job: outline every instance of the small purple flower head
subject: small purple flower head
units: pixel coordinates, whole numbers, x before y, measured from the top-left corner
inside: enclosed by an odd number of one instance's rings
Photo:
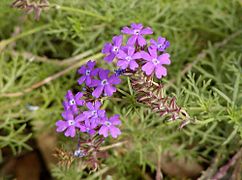
[[[65,111],[62,113],[62,117],[64,118],[64,122],[63,120],[58,120],[56,123],[57,128],[56,130],[57,132],[61,132],[65,131],[64,135],[67,137],[74,137],[76,133],[76,128],[81,128],[80,122],[85,120],[84,119],[83,113],[77,116],[74,118],[74,116],[72,112],[70,111]]]
[[[93,76],[96,76],[98,72],[98,69],[94,69],[94,67],[96,63],[95,61],[88,61],[86,65],[81,66],[79,70],[78,69],[78,73],[82,75],[78,80],[78,84],[80,85],[85,82],[85,83],[88,87],[91,83]]]
[[[138,44],[138,45],[142,46],[146,45],[146,41],[143,36],[144,35],[152,34],[153,32],[151,28],[147,27],[148,28],[143,28],[143,25],[142,24],[138,24],[132,23],[131,26],[131,28],[127,27],[124,27],[121,32],[125,34],[129,34],[132,35],[128,40],[127,44],[131,45],[135,45],[136,41]]]
[[[102,104],[98,101],[97,100],[94,104],[90,102],[86,103],[86,107],[90,110],[86,111],[83,112],[83,113],[88,120],[88,122],[89,120],[94,128],[99,124],[99,123],[102,118],[104,118],[106,113],[105,110],[101,110],[100,108]]]
[[[106,116],[102,121],[102,125],[100,129],[99,130],[99,134],[105,136],[103,137],[107,137],[109,133],[110,133],[113,138],[117,138],[121,133],[122,132],[118,129],[120,128],[114,127],[121,124],[121,121],[119,119],[119,114],[118,116],[117,114],[113,116],[108,119]]]
[[[170,45],[169,41],[166,40],[166,38],[160,37],[158,37],[157,41],[156,41],[152,39],[150,41],[152,49],[153,48],[155,48],[159,51],[164,52]]]
[[[85,100],[81,99],[83,97],[83,93],[81,92],[79,92],[74,96],[71,90],[68,90],[66,95],[65,98],[66,98],[64,102],[63,101],[64,110],[67,111],[65,110],[70,110],[75,114],[76,114],[80,111],[78,111],[77,105],[79,106],[83,106],[85,104]]]
[[[121,67],[121,69],[126,69],[128,66],[131,70],[135,70],[138,66],[137,62],[134,60],[138,59],[142,58],[141,57],[139,52],[135,53],[135,48],[130,46],[131,47],[128,47],[127,53],[124,51],[120,50],[119,54],[117,56],[119,59],[117,63],[117,66]]]
[[[120,83],[122,81],[114,74],[109,77],[108,76],[110,71],[108,70],[101,69],[100,68],[99,73],[100,80],[93,80],[91,85],[89,86],[92,87],[96,87],[92,94],[95,98],[99,98],[103,92],[104,90],[104,95],[107,96],[112,96],[113,93],[116,92],[116,88],[112,85],[116,85]]]
[[[119,51],[121,47],[123,38],[122,35],[118,35],[120,36],[114,36],[112,40],[112,43],[106,43],[103,48],[102,51],[103,54],[106,54],[106,57],[103,59],[105,60],[110,63],[110,62],[114,61],[113,60],[119,52]]]
[[[149,76],[150,75],[155,71],[155,74],[158,79],[161,79],[162,76],[166,76],[167,75],[167,71],[165,67],[161,66],[164,64],[170,64],[171,62],[169,58],[171,56],[167,53],[165,53],[157,57],[157,50],[152,48],[148,48],[149,53],[145,52],[146,51],[141,51],[141,57],[145,60],[147,61],[145,65],[142,66],[142,70]]]

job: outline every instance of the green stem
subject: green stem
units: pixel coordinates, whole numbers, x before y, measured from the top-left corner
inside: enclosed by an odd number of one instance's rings
[[[98,19],[100,19],[104,21],[110,21],[110,19],[104,16],[97,14],[96,13],[85,10],[75,8],[71,7],[62,6],[54,4],[53,4],[49,6],[57,9],[60,9],[66,11],[78,13],[83,14],[90,16],[95,17]]]

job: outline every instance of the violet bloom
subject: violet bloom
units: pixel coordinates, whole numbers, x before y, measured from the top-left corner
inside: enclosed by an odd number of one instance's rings
[[[163,76],[165,76],[167,75],[167,71],[165,67],[161,66],[164,64],[170,64],[171,62],[169,58],[171,56],[167,53],[165,53],[157,57],[157,50],[152,48],[148,48],[149,53],[148,53],[144,51],[141,52],[141,57],[147,61],[145,65],[142,66],[142,70],[149,76],[150,75],[155,71],[155,74],[158,79],[159,79]]]
[[[118,35],[120,36],[114,36],[112,40],[112,43],[106,43],[103,48],[102,51],[103,54],[106,54],[106,57],[103,59],[105,60],[110,63],[110,62],[114,61],[113,60],[119,52],[120,48],[121,47],[123,38],[122,35]]]
[[[84,121],[84,115],[82,114],[79,115],[74,118],[74,116],[72,112],[70,111],[65,111],[62,114],[62,118],[63,116],[64,120],[58,120],[56,123],[57,128],[56,130],[57,132],[61,132],[65,131],[64,135],[67,137],[74,137],[76,133],[76,128],[81,128],[80,122],[83,121]]]
[[[121,124],[121,121],[119,119],[119,115],[115,115],[113,116],[108,119],[107,117],[103,119],[101,129],[100,127],[99,134],[105,136],[103,137],[107,137],[109,133],[110,133],[113,138],[117,138],[117,136],[121,134],[121,131],[118,129],[120,128],[114,127]]]
[[[92,94],[95,98],[99,98],[103,92],[104,90],[104,95],[108,96],[112,96],[113,93],[116,92],[116,88],[113,85],[119,84],[122,81],[114,74],[109,77],[108,76],[110,71],[108,70],[101,69],[100,68],[99,73],[100,80],[93,80],[91,85],[89,86],[92,87],[96,87]]]
[[[121,67],[122,69],[126,69],[128,66],[131,70],[135,70],[138,66],[137,62],[134,60],[142,58],[140,57],[140,53],[138,52],[135,53],[135,48],[133,47],[128,47],[127,53],[124,51],[120,50],[119,54],[117,56],[119,59],[117,63],[117,66]]]
[[[81,99],[83,97],[83,93],[81,92],[79,92],[74,96],[71,90],[68,90],[66,96],[65,95],[66,100],[63,103],[64,109],[66,110],[70,110],[75,114],[77,114],[79,112],[78,109],[77,105],[79,106],[83,106],[85,102],[85,100]]]
[[[86,107],[90,110],[86,111],[83,112],[83,113],[88,120],[86,121],[90,121],[92,125],[93,128],[94,126],[94,128],[99,124],[100,120],[100,119],[105,117],[105,110],[101,110],[100,108],[102,104],[98,101],[97,100],[94,104],[90,102],[86,103]]]
[[[128,40],[127,44],[131,45],[135,45],[136,41],[138,44],[138,45],[142,46],[146,45],[146,41],[143,36],[144,35],[152,34],[153,32],[151,28],[147,27],[148,28],[143,28],[143,25],[142,24],[138,24],[132,23],[131,26],[131,28],[127,27],[124,27],[121,32],[125,34],[129,34],[132,35]]]
[[[167,49],[170,45],[169,41],[166,40],[166,38],[160,37],[158,37],[157,41],[156,41],[152,39],[150,40],[151,46],[152,48],[156,48],[157,50],[162,52],[166,50],[166,47]]]
[[[97,75],[98,69],[94,69],[94,67],[96,63],[95,61],[88,61],[86,65],[81,66],[79,70],[78,69],[78,73],[82,75],[83,76],[78,79],[78,84],[81,85],[84,81],[85,83],[88,87],[91,83],[92,79],[92,77]]]

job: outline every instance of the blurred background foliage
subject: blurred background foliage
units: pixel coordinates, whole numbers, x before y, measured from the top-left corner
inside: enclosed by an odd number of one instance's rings
[[[51,172],[52,177],[59,179],[81,179],[85,178],[94,179],[152,179],[163,174],[164,179],[187,179],[192,178],[209,179],[213,177],[221,166],[227,163],[242,147],[242,44],[242,2],[238,0],[131,0],[120,1],[112,0],[85,1],[81,0],[50,0],[48,9],[42,11],[39,21],[34,20],[34,14],[26,14],[19,9],[11,8],[12,0],[1,0],[0,6],[0,130],[1,166],[3,170],[1,176],[6,170],[5,165],[14,156],[18,157],[26,152],[30,152],[36,149],[34,141],[41,150]],[[161,81],[165,86],[166,94],[176,96],[180,106],[184,107],[195,120],[181,131],[177,130],[178,122],[167,123],[163,117],[159,117],[144,106],[137,103],[135,93],[128,85],[128,79],[124,78],[114,98],[105,104],[109,114],[117,113],[121,114],[123,134],[116,140],[107,140],[103,146],[119,142],[116,147],[109,148],[109,157],[103,160],[101,168],[96,172],[89,175],[81,160],[75,160],[69,168],[57,165],[55,160],[51,157],[55,148],[60,147],[70,153],[75,150],[76,140],[69,139],[55,133],[55,122],[60,118],[63,96],[69,88],[76,88],[76,69],[90,59],[95,58],[98,62],[98,66],[107,67],[112,71],[116,68],[112,65],[106,64],[102,59],[100,51],[104,43],[111,40],[112,36],[119,34],[122,27],[128,25],[133,22],[139,22],[152,27],[155,33],[152,37],[164,36],[170,41],[171,45],[168,50],[171,55],[172,63],[168,68],[168,76]],[[235,171],[242,166],[236,162],[225,177],[238,178],[241,171]]]

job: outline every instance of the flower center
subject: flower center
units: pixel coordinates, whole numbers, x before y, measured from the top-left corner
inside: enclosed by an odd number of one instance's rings
[[[90,75],[91,70],[90,72],[90,70],[86,70],[86,74],[87,76]]]
[[[93,114],[91,115],[96,117],[97,115],[97,111],[95,110],[93,110],[91,114]]]
[[[134,33],[135,35],[139,35],[140,34],[140,30],[136,29],[135,28]]]
[[[163,48],[165,46],[162,44],[158,44],[157,48],[158,47],[159,48]]]
[[[73,99],[72,98],[69,102],[70,105],[72,105],[76,104],[75,100]]]
[[[103,85],[107,85],[108,84],[107,79],[103,79],[105,80],[102,80],[101,84]]]
[[[154,65],[160,64],[159,63],[159,61],[157,59],[153,59],[152,61]]]
[[[130,61],[132,58],[129,56],[128,55],[125,59],[128,61]]]
[[[107,121],[105,121],[105,125],[109,127],[111,124],[111,122]]]
[[[68,120],[68,125],[71,126],[75,124],[75,121],[73,120]]]
[[[117,53],[119,50],[120,49],[116,46],[114,46],[112,50],[113,52]]]

